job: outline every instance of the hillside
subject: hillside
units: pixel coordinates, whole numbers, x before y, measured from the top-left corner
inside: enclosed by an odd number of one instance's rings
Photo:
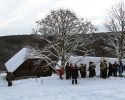
[[[7,61],[15,54],[21,49],[26,46],[44,46],[44,44],[45,44],[43,40],[38,40],[34,38],[33,39],[31,35],[13,35],[11,36],[4,36],[0,37],[0,70],[5,70],[4,63]],[[107,45],[103,42],[102,37],[104,37],[106,36],[102,33],[96,33],[92,35],[94,36],[93,37],[97,40],[90,46],[94,51],[94,55],[93,54],[89,54],[93,56],[99,56],[98,57],[102,56],[107,57],[112,56],[109,53],[103,50],[103,46]]]
[[[3,67],[5,62],[8,60],[21,49],[26,46],[33,45],[35,45],[41,42],[39,40],[39,42],[35,40],[29,35],[16,35],[12,36],[6,36],[0,37],[0,66],[2,66],[2,68],[0,68],[2,70],[5,68]]]

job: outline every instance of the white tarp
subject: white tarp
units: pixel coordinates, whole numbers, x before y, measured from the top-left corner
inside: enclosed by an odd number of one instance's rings
[[[86,66],[89,66],[89,62],[94,62],[95,65],[99,66],[101,61],[104,59],[108,62],[111,62],[112,64],[115,63],[115,60],[118,64],[118,59],[116,58],[111,58],[101,57],[97,57],[85,56],[87,57],[79,56],[71,56],[68,61],[68,62],[73,64],[77,64],[77,66],[80,66],[81,63],[86,64],[88,65]],[[59,64],[60,67],[61,66],[61,62],[59,59],[58,63],[57,68]],[[123,59],[123,65],[125,63],[125,59]]]
[[[111,62],[112,64],[116,62],[114,61],[118,62],[118,59],[117,58],[113,58],[99,57],[92,57],[86,56],[88,57],[78,56],[71,56],[68,61],[69,63],[76,64],[77,64],[79,67],[81,63],[89,65],[89,62],[94,62],[95,65],[99,65],[102,60],[104,59],[108,62]],[[124,60],[123,61],[124,63]]]

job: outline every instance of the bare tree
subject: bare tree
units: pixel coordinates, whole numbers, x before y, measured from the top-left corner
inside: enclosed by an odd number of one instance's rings
[[[124,55],[125,51],[125,7],[123,2],[121,2],[117,4],[111,9],[110,13],[109,18],[108,20],[107,18],[105,25],[106,29],[111,33],[107,34],[109,35],[109,40],[107,41],[110,48],[111,49],[107,49],[109,50],[113,53],[112,54],[116,55],[119,61],[120,62]]]
[[[84,37],[83,39],[83,34],[91,33],[95,31],[95,27],[92,25],[90,21],[83,19],[77,18],[75,14],[68,10],[59,9],[61,10],[57,10],[51,11],[51,13],[50,14],[46,16],[46,18],[39,21],[37,21],[38,27],[38,29],[34,30],[35,36],[39,39],[44,39],[47,43],[45,47],[43,48],[37,48],[37,50],[41,52],[39,53],[51,62],[49,63],[56,62],[56,59],[61,60],[61,66],[64,66],[67,61],[71,55],[72,55],[74,51],[77,51],[82,52],[83,55],[87,55],[88,51],[84,46],[91,42],[91,41],[87,39],[91,37]],[[53,58],[55,59],[52,59]]]

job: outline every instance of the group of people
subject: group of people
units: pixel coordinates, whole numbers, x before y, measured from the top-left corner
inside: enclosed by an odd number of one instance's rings
[[[85,78],[87,74],[87,70],[89,73],[89,77],[93,77],[96,76],[96,72],[95,68],[96,70],[96,64],[95,66],[94,62],[89,62],[89,66],[87,68],[87,65],[82,63],[81,64],[80,66],[75,65],[77,64],[68,63],[66,64],[65,69],[65,73],[66,79],[72,79],[72,84],[77,84],[78,82],[77,83],[77,79],[80,75],[81,78]],[[123,74],[124,67],[121,61],[120,65],[119,63],[118,65],[116,62],[113,64],[110,62],[106,62],[108,61],[104,60],[100,62],[100,77],[102,78],[106,78],[111,76],[115,76],[116,78],[117,74],[118,73],[119,73],[118,76],[122,77],[122,72]],[[62,66],[62,69],[58,70],[60,71],[59,74],[60,72],[59,76],[60,74],[60,79],[63,79],[62,75],[64,74],[64,69]]]
[[[125,68],[125,66],[123,65],[121,61],[120,62],[118,65],[116,62],[113,64],[111,62],[107,63],[106,60],[103,60],[100,64],[100,77],[105,78],[112,76],[118,77],[116,76],[122,77],[122,74]]]
[[[89,71],[89,77],[93,77],[97,74],[96,73],[95,69],[96,67],[93,62],[89,62],[89,67],[87,70],[87,65],[85,64],[80,63],[82,64],[78,67],[76,64],[74,66],[71,62],[71,64],[67,63],[65,67],[66,79],[72,79],[72,84],[77,84],[78,83],[77,80],[78,76],[82,76],[81,77],[81,78],[85,78],[87,74],[87,71]],[[79,74],[80,71],[80,75]]]

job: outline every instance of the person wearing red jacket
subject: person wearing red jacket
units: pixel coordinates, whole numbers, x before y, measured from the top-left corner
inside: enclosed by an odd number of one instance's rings
[[[64,67],[61,67],[58,71],[58,72],[60,79],[63,79],[64,71]]]

